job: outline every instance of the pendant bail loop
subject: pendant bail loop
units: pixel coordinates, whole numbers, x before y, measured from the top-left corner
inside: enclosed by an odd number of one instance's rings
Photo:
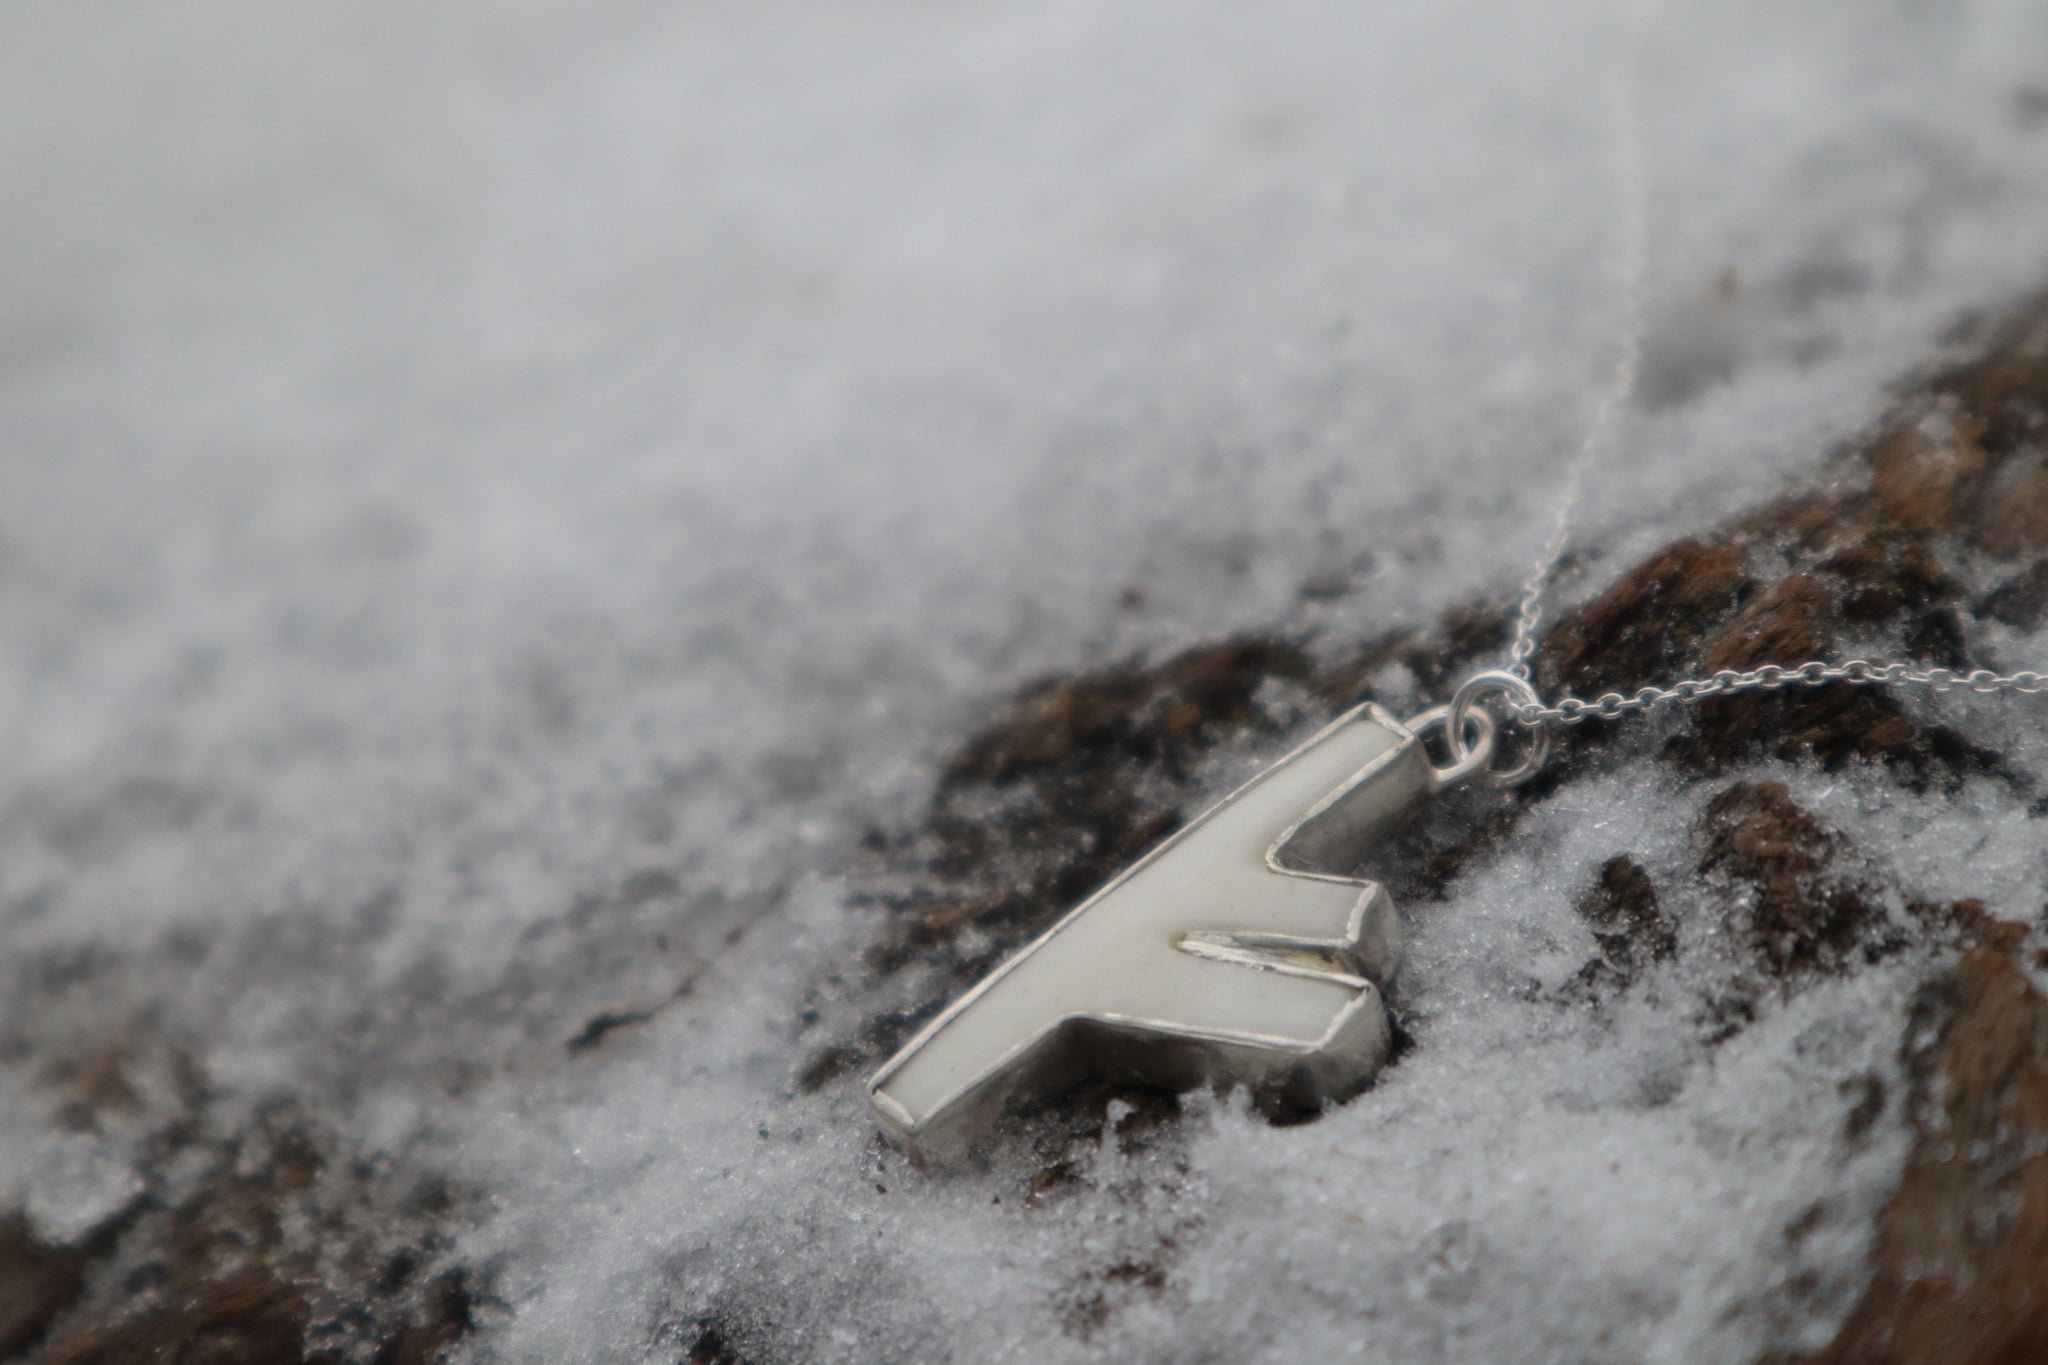
[[[1463,724],[1473,732],[1460,743],[1449,739],[1450,705],[1438,705],[1407,719],[1403,724],[1427,748],[1430,740],[1441,734],[1454,760],[1444,767],[1430,766],[1433,789],[1439,794],[1482,776],[1494,755],[1498,729],[1492,715],[1482,708],[1469,711]]]
[[[1542,698],[1527,679],[1509,670],[1487,670],[1471,676],[1459,688],[1446,709],[1445,735],[1459,767],[1471,758],[1479,746],[1467,746],[1466,729],[1475,716],[1493,717],[1481,702],[1495,695],[1505,700],[1508,719],[1519,724],[1518,713],[1525,707],[1542,707]],[[1553,738],[1547,725],[1523,725],[1529,736],[1520,761],[1511,767],[1497,769],[1490,766],[1493,746],[1489,745],[1474,779],[1486,785],[1506,788],[1520,785],[1539,774],[1549,759]]]

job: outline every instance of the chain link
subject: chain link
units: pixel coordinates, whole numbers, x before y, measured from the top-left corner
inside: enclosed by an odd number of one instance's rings
[[[1745,671],[1723,670],[1706,677],[1684,679],[1667,687],[1645,686],[1632,693],[1609,692],[1590,701],[1567,695],[1552,706],[1525,704],[1512,708],[1512,717],[1524,727],[1573,727],[1594,719],[1613,719],[1662,707],[1695,704],[1715,697],[1842,683],[1867,686],[1916,685],[1942,692],[1962,688],[1981,694],[2048,694],[2048,676],[2031,670],[2001,675],[1985,668],[1964,672],[1946,668],[1916,668],[1900,663],[1881,664],[1857,658],[1835,666],[1814,660],[1792,667],[1769,665]]]
[[[1563,556],[1587,474],[1600,455],[1613,419],[1635,390],[1641,365],[1645,327],[1645,281],[1647,265],[1647,195],[1641,132],[1640,95],[1642,56],[1658,0],[1638,0],[1631,13],[1627,52],[1610,92],[1614,158],[1622,221],[1618,288],[1622,318],[1609,384],[1599,400],[1578,451],[1562,477],[1556,512],[1549,536],[1520,591],[1507,671],[1527,682],[1533,679],[1532,668],[1547,586]]]

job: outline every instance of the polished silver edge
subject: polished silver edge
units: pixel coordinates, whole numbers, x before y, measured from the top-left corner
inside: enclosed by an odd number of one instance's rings
[[[1007,1051],[993,1074],[999,1074],[1030,1055],[1063,1030],[1078,1023],[1114,1024],[1173,1039],[1240,1044],[1272,1053],[1311,1059],[1346,1032],[1354,1018],[1369,1005],[1385,1011],[1379,986],[1363,978],[1342,978],[1326,973],[1313,975],[1331,983],[1346,982],[1358,992],[1337,1011],[1327,1029],[1313,1041],[1247,1031],[1203,1029],[1120,1013],[1063,1016]],[[959,1100],[977,1088],[971,1085],[955,1091],[932,1110],[932,1117],[922,1124],[913,1121],[908,1110],[877,1088],[895,1068],[895,1057],[867,1083],[870,1106],[886,1131],[903,1147],[915,1151],[920,1139],[945,1126]],[[899,1050],[898,1056],[912,1047],[916,1038]],[[1262,963],[1266,970],[1285,970]]]

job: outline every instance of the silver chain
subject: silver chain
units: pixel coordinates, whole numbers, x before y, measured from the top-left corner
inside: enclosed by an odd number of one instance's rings
[[[1646,193],[1640,121],[1641,52],[1646,39],[1653,6],[1652,0],[1642,0],[1633,8],[1628,51],[1610,93],[1615,134],[1614,148],[1623,219],[1619,289],[1622,301],[1623,320],[1609,384],[1598,402],[1581,445],[1562,479],[1555,518],[1548,538],[1521,590],[1507,671],[1527,682],[1532,681],[1531,662],[1536,650],[1546,588],[1563,555],[1586,476],[1601,453],[1613,418],[1635,390],[1640,367],[1645,326],[1644,300],[1647,251]]]
[[[1641,55],[1656,0],[1643,0],[1634,7],[1630,50],[1613,88],[1616,161],[1623,204],[1621,279],[1623,322],[1610,382],[1594,412],[1584,440],[1560,482],[1557,513],[1549,536],[1520,593],[1506,670],[1469,679],[1452,706],[1454,747],[1460,747],[1466,710],[1480,697],[1492,693],[1505,702],[1505,714],[1540,737],[1551,727],[1567,727],[1726,696],[1837,684],[1865,686],[1924,686],[1939,692],[1962,688],[1981,694],[2033,695],[2048,692],[2048,676],[2031,670],[2002,675],[1983,668],[1968,672],[1855,659],[1836,665],[1814,659],[1797,665],[1770,665],[1682,679],[1667,686],[1644,686],[1631,693],[1610,692],[1590,701],[1567,695],[1546,706],[1533,686],[1532,668],[1546,591],[1563,555],[1586,476],[1601,453],[1615,415],[1635,390],[1643,350],[1646,258],[1646,200],[1640,119]],[[1491,774],[1497,784],[1510,785],[1534,775],[1548,749],[1547,742],[1516,770]]]
[[[1982,694],[2040,694],[2048,691],[2048,676],[2031,670],[2002,675],[1986,669],[1963,672],[1946,668],[1916,668],[1900,663],[1879,664],[1859,658],[1835,665],[1814,661],[1791,667],[1768,665],[1746,671],[1722,670],[1706,677],[1684,679],[1667,687],[1645,686],[1631,693],[1608,692],[1591,701],[1565,695],[1554,707],[1528,703],[1511,708],[1510,715],[1523,726],[1575,726],[1593,719],[1611,719],[1668,706],[1701,702],[1714,697],[1842,683],[1853,685],[1920,685],[1939,692],[1963,688]]]

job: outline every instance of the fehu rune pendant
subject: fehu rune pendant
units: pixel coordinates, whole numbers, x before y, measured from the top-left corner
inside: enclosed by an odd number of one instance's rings
[[[1402,943],[1393,905],[1381,885],[1352,874],[1363,856],[1433,795],[1482,771],[1492,750],[1492,726],[1483,709],[1471,709],[1464,756],[1450,769],[1432,766],[1421,738],[1444,724],[1444,707],[1402,723],[1369,702],[1348,712],[1292,753],[1156,847],[990,974],[911,1039],[869,1082],[870,1103],[889,1138],[917,1155],[956,1146],[979,1130],[1012,1098],[1055,1093],[1089,1077],[1188,1088],[1205,1082],[1250,1085],[1308,1104],[1347,1097],[1369,1081],[1386,1057],[1390,1028],[1381,992],[1398,965]]]

